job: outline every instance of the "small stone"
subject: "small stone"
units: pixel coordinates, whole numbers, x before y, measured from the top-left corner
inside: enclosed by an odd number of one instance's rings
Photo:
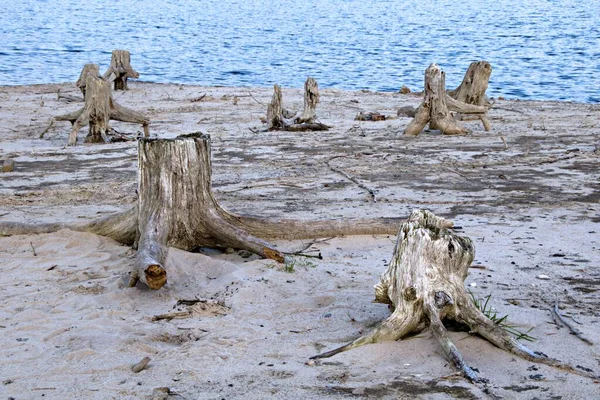
[[[314,360],[310,360],[306,362],[305,365],[309,366],[313,366],[315,363],[315,361]]]
[[[407,94],[411,93],[411,91],[406,85],[402,85],[401,89],[398,91],[402,94]]]
[[[475,287],[477,286],[477,283],[475,282],[473,282],[468,286]]]
[[[2,161],[2,172],[13,172],[14,170],[14,160],[10,159],[5,159],[3,160]]]
[[[546,275],[540,274],[542,275],[538,275],[537,278],[543,280],[550,280],[550,277],[547,275]]]
[[[399,116],[404,116],[412,118],[415,116],[416,112],[416,111],[415,107],[411,106],[403,106],[398,109],[397,114]]]

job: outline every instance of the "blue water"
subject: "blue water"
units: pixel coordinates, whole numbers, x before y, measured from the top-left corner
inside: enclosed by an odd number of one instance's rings
[[[129,49],[132,55],[132,66],[140,72],[140,81],[232,86],[267,86],[278,83],[286,87],[301,87],[307,76],[315,76],[320,86],[354,90],[397,91],[403,83],[413,89],[422,89],[423,72],[430,63],[437,62],[447,74],[447,86],[451,88],[459,84],[470,61],[485,59],[494,66],[488,95],[527,99],[566,100],[600,103],[600,1],[519,1],[379,0],[366,1],[348,0],[295,1],[283,0],[156,1],[64,0],[3,0],[0,6],[0,85],[64,82],[76,80],[84,63],[99,63],[102,72],[108,67],[112,49]]]

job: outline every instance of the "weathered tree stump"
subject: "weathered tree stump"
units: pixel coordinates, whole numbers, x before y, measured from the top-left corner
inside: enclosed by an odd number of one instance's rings
[[[488,108],[490,103],[485,93],[488,87],[492,69],[491,64],[485,61],[477,61],[470,64],[460,85],[452,91],[448,91],[448,95],[458,101],[467,104],[482,106]],[[482,122],[486,131],[489,131],[491,127],[489,121],[485,115],[479,115],[478,117]]]
[[[225,211],[219,205],[213,195],[211,188],[210,137],[203,135],[193,135],[176,138],[172,140],[142,139],[139,145],[139,186],[138,190],[139,232],[137,260],[133,278],[138,278],[154,290],[162,287],[166,281],[166,272],[163,266],[167,245],[189,251],[198,247],[231,247],[250,251],[262,257],[284,262],[284,255],[271,244],[248,233]]]
[[[130,52],[126,50],[113,50],[112,52],[111,63],[109,68],[102,77],[110,82],[114,81],[114,90],[127,90],[127,81],[129,77],[134,78],[139,78],[139,73],[132,68],[130,64]]]
[[[310,124],[314,123],[316,119],[316,107],[320,100],[320,97],[317,83],[312,77],[308,77],[304,85],[304,106],[302,114],[293,121],[297,124],[304,124],[302,123]]]
[[[471,381],[477,381],[478,377],[472,369],[466,365],[460,353],[450,339],[441,320],[454,320],[468,327],[497,346],[527,360],[542,363],[585,376],[593,375],[534,352],[522,345],[498,325],[490,320],[476,307],[464,288],[464,282],[468,273],[468,269],[474,258],[474,249],[472,241],[468,238],[459,236],[448,230],[453,226],[452,222],[424,210],[414,210],[406,222],[400,226],[392,260],[375,287],[375,302],[387,304],[393,312],[391,316],[378,327],[369,333],[339,348],[311,358],[326,358],[362,345],[392,340],[398,340],[411,334],[420,332],[428,327],[441,345],[449,361]]]
[[[436,64],[432,64],[425,70],[425,85],[424,83],[425,96],[423,101],[417,109],[414,118],[404,130],[404,135],[418,135],[429,122],[430,129],[439,129],[443,134],[450,135],[466,134],[470,131],[458,124],[449,111],[455,111],[468,114],[486,114],[487,108],[482,106],[465,104],[454,99],[447,95],[445,87],[445,74]]]
[[[55,117],[56,121],[70,121],[73,125],[68,141],[68,145],[75,145],[77,141],[77,135],[82,126],[89,125],[89,131],[84,142],[89,143],[102,143],[106,142],[106,134],[109,129],[109,120],[114,120],[142,124],[145,137],[148,137],[149,133],[148,129],[149,121],[145,116],[138,112],[119,105],[112,98],[109,83],[102,78],[94,76],[93,74],[87,74],[85,88],[86,86],[85,104],[83,108],[71,113]]]
[[[276,84],[274,87],[274,93],[271,101],[267,107],[267,130],[279,130],[284,129],[286,125],[282,107],[282,95],[280,86]]]
[[[304,88],[304,108],[302,114],[296,117],[296,113],[291,113],[282,107],[282,97],[280,85],[274,85],[274,93],[271,102],[267,107],[267,130],[274,130],[303,131],[318,131],[327,130],[331,127],[316,121],[316,107],[320,98],[317,82],[313,78],[309,77],[305,83]]]
[[[86,90],[87,78],[88,74],[96,77],[100,77],[99,70],[99,66],[96,64],[89,63],[85,64],[76,83],[76,85],[81,91],[85,99]]]

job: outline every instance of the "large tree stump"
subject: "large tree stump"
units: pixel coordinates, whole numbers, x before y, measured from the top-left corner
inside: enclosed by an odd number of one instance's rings
[[[381,276],[380,281],[375,287],[375,302],[387,304],[393,312],[390,317],[374,330],[348,344],[334,350],[318,355],[312,358],[325,358],[362,345],[390,340],[397,340],[412,334],[420,332],[428,327],[439,342],[450,362],[470,380],[477,381],[477,376],[473,370],[466,365],[460,353],[450,339],[441,320],[454,320],[468,327],[497,346],[527,360],[546,364],[585,376],[593,375],[530,350],[512,337],[503,329],[484,315],[474,304],[464,287],[469,268],[474,258],[474,249],[472,241],[468,238],[459,236],[448,230],[453,226],[452,222],[424,210],[416,210],[400,228],[392,259],[387,269]]]
[[[99,71],[99,67],[97,64],[89,63],[85,64],[76,83],[76,85],[81,91],[85,99],[86,90],[87,78],[88,74],[96,77],[100,77]]]
[[[139,73],[132,68],[130,64],[130,52],[126,50],[113,50],[112,52],[111,63],[109,68],[103,76],[106,79],[110,82],[114,81],[114,90],[127,90],[127,81],[129,77],[134,78],[139,78]]]
[[[94,76],[93,74],[87,74],[86,81],[86,87],[85,104],[83,108],[71,113],[55,117],[56,121],[70,121],[72,124],[72,130],[69,136],[68,145],[75,145],[77,141],[77,135],[82,126],[89,125],[89,132],[85,140],[86,143],[102,143],[106,142],[106,132],[110,129],[109,120],[114,120],[142,124],[145,137],[149,137],[149,119],[142,114],[138,112],[119,105],[112,99],[109,83],[102,78]]]
[[[466,134],[470,131],[458,124],[449,111],[456,111],[467,114],[486,114],[487,108],[482,106],[465,104],[454,99],[447,95],[445,87],[445,73],[435,64],[431,64],[425,71],[424,87],[425,95],[424,99],[415,112],[415,117],[404,130],[404,134],[409,135],[418,135],[429,122],[430,129],[439,129],[443,134],[450,135]]]
[[[296,117],[297,113],[291,113],[283,108],[282,103],[282,95],[280,85],[274,85],[274,93],[271,102],[267,107],[267,130],[274,130],[303,131],[318,131],[327,130],[331,127],[316,121],[316,107],[320,98],[317,82],[313,78],[309,77],[305,83],[304,88],[304,108],[302,114]]]
[[[154,290],[162,287],[166,281],[166,272],[163,266],[167,245],[188,251],[198,247],[230,247],[247,250],[264,257],[284,262],[284,255],[271,244],[250,234],[225,211],[219,205],[213,195],[211,188],[211,167],[210,140],[209,136],[199,134],[180,137],[172,140],[156,139],[142,139],[139,143],[139,169],[138,208],[139,234],[137,258],[133,278],[138,278]]]
[[[467,104],[482,106],[488,108],[490,103],[486,95],[486,91],[488,87],[492,69],[491,64],[486,61],[477,61],[470,64],[460,85],[454,90],[448,91],[448,95],[458,101]],[[482,122],[486,131],[490,131],[490,125],[489,121],[485,115],[479,115],[478,117]]]

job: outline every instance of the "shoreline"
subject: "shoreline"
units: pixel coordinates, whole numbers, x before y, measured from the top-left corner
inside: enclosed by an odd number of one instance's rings
[[[489,114],[493,130],[485,133],[479,121],[464,122],[474,133],[464,136],[444,136],[432,131],[408,138],[399,133],[411,118],[395,116],[399,107],[419,104],[420,97],[390,92],[347,91],[322,88],[317,113],[322,122],[334,127],[328,132],[261,132],[272,88],[211,87],[130,81],[130,91],[114,93],[115,101],[151,117],[150,136],[169,137],[199,131],[212,135],[213,191],[223,206],[234,213],[271,218],[317,219],[406,216],[416,207],[450,217],[475,244],[476,259],[465,284],[480,297],[491,295],[491,306],[537,338],[529,347],[569,363],[599,371],[600,316],[597,284],[600,277],[600,170],[598,104],[529,100],[499,100]],[[386,307],[372,303],[373,288],[391,255],[395,236],[340,237],[313,244],[325,259],[296,265],[293,274],[266,260],[209,250],[197,254],[170,249],[168,259],[170,282],[158,292],[125,287],[134,251],[107,238],[65,230],[49,234],[0,237],[3,282],[0,286],[2,353],[7,361],[0,369],[3,392],[18,399],[43,395],[47,398],[141,398],[151,396],[155,388],[166,387],[186,398],[313,398],[340,399],[349,397],[486,398],[483,388],[456,377],[435,340],[427,331],[409,340],[364,346],[319,363],[307,364],[308,357],[338,346],[390,315]],[[136,196],[137,142],[83,145],[84,128],[76,147],[66,147],[69,122],[58,123],[41,139],[37,138],[51,117],[78,109],[83,104],[58,101],[56,92],[82,96],[73,83],[0,87],[0,156],[15,159],[15,172],[0,174],[0,221],[85,221],[126,208]],[[519,359],[466,332],[450,333],[467,363],[491,381],[488,390],[505,398],[542,397],[587,398],[598,391],[598,382]],[[563,314],[582,323],[576,326],[595,344],[591,347],[552,322],[550,311],[557,297]],[[178,299],[205,299],[205,307],[192,308],[188,317],[153,322],[151,317],[177,310]],[[302,108],[302,89],[283,88],[283,106],[296,110]],[[366,122],[353,120],[360,110],[393,116],[386,121]],[[361,187],[329,167],[328,162],[377,192],[377,203]],[[135,137],[141,126],[114,122],[113,129]],[[135,375],[129,367],[148,355],[152,360],[147,369]],[[277,241],[282,248],[302,248],[308,241]]]

